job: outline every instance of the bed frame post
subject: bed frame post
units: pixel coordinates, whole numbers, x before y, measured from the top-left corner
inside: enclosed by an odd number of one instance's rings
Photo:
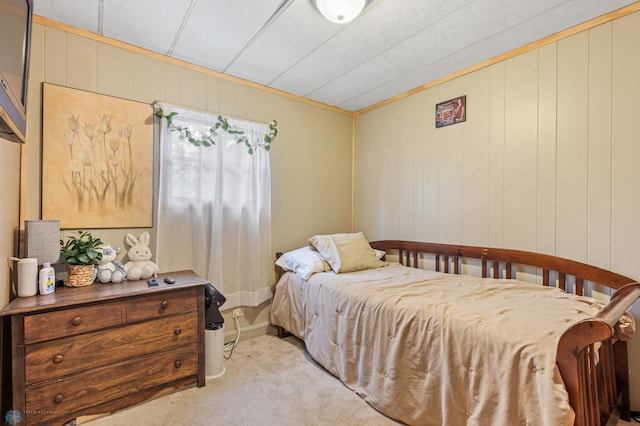
[[[627,342],[625,341],[619,341],[613,346],[615,365],[615,375],[617,391],[620,395],[619,407],[621,419],[630,422],[630,402],[629,379],[628,361]]]
[[[285,338],[291,336],[292,334],[280,326],[274,325],[275,330],[276,328],[276,333],[277,337],[281,338]]]

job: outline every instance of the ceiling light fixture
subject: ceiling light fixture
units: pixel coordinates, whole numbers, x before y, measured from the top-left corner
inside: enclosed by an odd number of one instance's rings
[[[358,16],[363,9],[366,3],[366,0],[314,0],[316,7],[326,19],[334,23],[342,24],[350,22]]]

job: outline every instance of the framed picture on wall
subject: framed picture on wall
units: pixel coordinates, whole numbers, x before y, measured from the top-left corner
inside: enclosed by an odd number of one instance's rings
[[[153,110],[152,105],[51,84],[43,83],[42,220],[60,220],[60,229],[152,227],[153,202]]]
[[[452,125],[466,121],[466,95],[464,96],[460,96],[444,102],[436,104],[436,128]]]

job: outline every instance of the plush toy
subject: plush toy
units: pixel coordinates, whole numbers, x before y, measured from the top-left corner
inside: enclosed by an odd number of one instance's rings
[[[96,278],[100,283],[110,283],[108,282],[118,283],[124,280],[126,275],[124,265],[120,262],[116,260],[117,254],[121,251],[120,247],[113,247],[103,244],[95,250],[102,252],[102,260],[97,264],[96,271],[97,271]]]
[[[138,239],[133,234],[126,234],[125,241],[130,247],[128,251],[128,255],[129,261],[124,266],[127,279],[132,280],[145,279],[149,278],[159,271],[159,267],[151,260],[152,254],[149,246],[150,240],[150,236],[148,232],[143,232]]]

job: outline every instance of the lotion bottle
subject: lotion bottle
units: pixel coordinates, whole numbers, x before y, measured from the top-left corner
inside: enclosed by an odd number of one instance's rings
[[[41,295],[44,295],[52,293],[55,291],[55,271],[53,267],[52,268],[49,262],[45,262],[42,268],[39,273],[39,290]]]

